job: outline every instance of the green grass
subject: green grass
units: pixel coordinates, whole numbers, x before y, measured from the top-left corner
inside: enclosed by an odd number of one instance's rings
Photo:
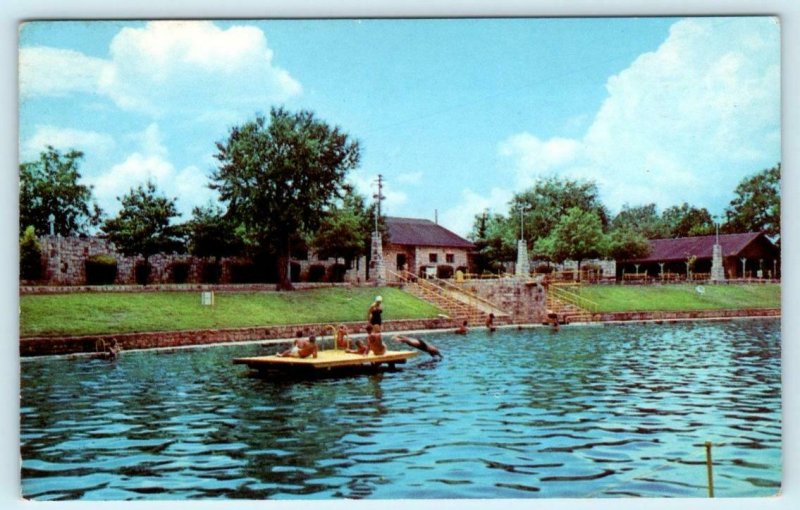
[[[20,324],[21,336],[50,336],[224,328],[309,323],[334,323],[352,321],[366,321],[366,311],[377,293],[384,298],[384,320],[409,319],[435,317],[441,311],[432,305],[400,290],[392,288],[326,288],[292,292],[246,292],[216,293],[214,306],[201,306],[199,292],[93,293],[82,293],[51,295],[25,295],[20,298]]]
[[[728,285],[702,285],[704,293],[698,293],[696,289],[697,285],[649,285],[645,286],[631,285],[595,285],[581,287],[580,295],[597,303],[601,312],[634,311],[678,311],[757,308],[780,308],[780,285],[772,284],[760,284],[746,285],[730,284]]]

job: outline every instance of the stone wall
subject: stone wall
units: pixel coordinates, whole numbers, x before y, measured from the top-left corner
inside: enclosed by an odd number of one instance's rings
[[[545,288],[540,284],[526,280],[509,278],[496,280],[469,280],[459,283],[463,288],[496,305],[496,307],[510,314],[513,323],[535,323],[542,322],[546,317],[546,295]]]
[[[135,284],[135,269],[137,262],[143,261],[143,257],[128,257],[117,252],[113,244],[104,239],[95,237],[76,237],[44,236],[39,238],[42,251],[42,279],[38,284],[62,286],[77,286],[86,284],[85,262],[87,258],[96,255],[110,255],[117,260],[117,268],[116,285]],[[152,266],[149,283],[156,284],[175,283],[172,269],[174,264],[188,264],[187,283],[202,283],[204,266],[212,260],[187,255],[171,254],[158,254],[150,257],[149,261]],[[329,267],[336,263],[337,259],[321,259],[310,253],[306,260],[292,260],[300,266],[300,281],[307,280],[311,266],[317,264]],[[247,259],[237,257],[221,258],[220,265],[220,283],[230,283],[232,279],[232,266],[247,263]],[[365,258],[361,258],[345,273],[344,282],[357,283],[365,281]]]

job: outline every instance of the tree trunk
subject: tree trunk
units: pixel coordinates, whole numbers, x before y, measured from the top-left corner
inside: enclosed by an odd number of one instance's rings
[[[580,282],[581,280],[581,262],[580,258],[577,262],[577,281]]]
[[[291,256],[291,246],[288,238],[283,249],[282,249],[277,261],[278,267],[278,280],[276,288],[279,291],[285,290],[290,291],[294,290],[291,280],[291,270],[290,266]]]

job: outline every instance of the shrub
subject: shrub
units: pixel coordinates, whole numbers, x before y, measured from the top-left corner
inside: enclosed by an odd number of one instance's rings
[[[551,274],[554,270],[553,266],[546,264],[540,264],[535,267],[534,272],[534,273],[539,274]]]
[[[258,268],[253,262],[240,262],[238,263],[230,263],[229,267],[230,273],[231,283],[253,283],[258,281]]]
[[[25,230],[20,240],[20,278],[26,280],[37,280],[41,277],[42,261],[41,247],[36,237],[34,227],[29,225]]]
[[[221,271],[220,264],[217,262],[207,262],[203,264],[201,275],[201,282],[209,284],[215,284],[219,283]]]
[[[147,285],[149,281],[152,270],[152,266],[149,262],[145,261],[140,261],[136,263],[134,270],[135,270],[135,280],[137,284],[142,285]]]
[[[438,265],[437,268],[437,278],[442,279],[451,279],[454,273],[454,269],[453,266],[447,265]]]
[[[110,285],[114,283],[116,278],[118,268],[117,261],[112,255],[104,254],[99,254],[88,257],[85,261],[86,284],[91,285]]]
[[[176,261],[171,264],[169,268],[171,276],[172,283],[181,284],[186,283],[188,280],[190,265],[188,262],[182,261]]]
[[[343,282],[348,267],[343,264],[336,263],[330,266],[328,270],[328,282],[335,282],[339,283]]]
[[[324,265],[314,264],[309,267],[309,271],[308,280],[310,282],[320,282],[324,280],[326,270]]]

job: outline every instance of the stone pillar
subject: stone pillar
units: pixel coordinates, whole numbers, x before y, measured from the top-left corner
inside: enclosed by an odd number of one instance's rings
[[[712,257],[712,265],[710,279],[715,282],[720,282],[725,280],[725,276],[723,263],[722,248],[718,243],[713,246]]]
[[[373,232],[372,237],[371,262],[371,275],[378,286],[385,285],[386,281],[386,273],[382,247],[382,240],[379,232]]]
[[[518,250],[515,275],[519,277],[528,277],[530,273],[530,264],[527,252],[527,246],[524,240],[520,239],[518,242]]]

